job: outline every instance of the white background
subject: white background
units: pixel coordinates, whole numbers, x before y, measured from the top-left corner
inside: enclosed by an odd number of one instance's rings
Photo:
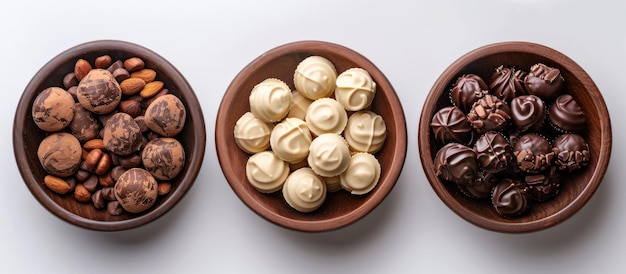
[[[3,4],[0,10],[0,94],[0,159],[2,195],[0,202],[0,273],[414,273],[618,273],[626,272],[625,245],[626,172],[624,109],[626,47],[626,5],[624,1],[492,0],[456,1],[443,0],[421,1],[182,1],[35,1],[21,0]],[[426,180],[419,159],[417,145],[417,127],[423,101],[434,82],[447,66],[466,52],[487,44],[512,40],[535,42],[551,47],[567,55],[585,69],[602,92],[613,122],[613,151],[608,171],[597,193],[578,214],[561,224],[540,232],[518,235],[496,233],[479,228],[459,218],[440,201]],[[111,233],[91,231],[73,226],[50,214],[31,195],[20,176],[13,156],[11,131],[15,108],[23,90],[32,76],[51,58],[74,45],[98,39],[117,39],[137,43],[155,51],[170,61],[184,74],[199,98],[206,120],[207,146],[202,169],[194,185],[182,201],[167,214],[151,224],[127,231]],[[311,39],[327,41],[344,45],[366,56],[386,74],[404,106],[408,132],[408,150],[404,168],[395,188],[383,203],[370,214],[352,225],[336,231],[314,234],[291,231],[267,222],[247,208],[237,197],[224,179],[215,154],[214,123],[219,102],[229,83],[242,68],[265,51],[288,42]]]

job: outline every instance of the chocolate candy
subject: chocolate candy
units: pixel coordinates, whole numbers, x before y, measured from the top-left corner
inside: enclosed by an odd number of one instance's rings
[[[158,97],[148,106],[144,115],[146,124],[150,129],[164,137],[172,137],[181,132],[184,126],[186,118],[186,110],[184,105],[179,98],[172,94],[167,94]]]
[[[560,191],[561,184],[561,180],[560,176],[553,171],[543,174],[529,175],[524,177],[524,181],[527,186],[527,191],[531,199],[538,202],[544,202],[549,200],[555,197]]]
[[[491,200],[492,200],[492,204],[497,212],[501,215],[507,217],[517,216],[523,213],[527,210],[529,205],[528,200],[529,200],[527,192],[520,181],[512,179],[502,179],[493,189]]]
[[[489,198],[491,194],[493,188],[498,181],[498,179],[495,174],[491,173],[484,172],[480,172],[476,178],[471,185],[457,185],[460,191],[467,196],[471,198]]]
[[[75,111],[74,116],[71,123],[69,125],[70,132],[76,137],[77,137],[79,141],[84,142],[98,137],[101,127],[97,119],[92,112],[88,111],[78,103],[74,104]]]
[[[472,107],[472,105],[486,94],[488,94],[488,88],[486,84],[480,76],[473,74],[467,74],[458,78],[452,89],[450,93],[450,97],[453,104],[461,109],[464,113],[468,113]]]
[[[69,133],[60,132],[58,133],[54,133],[43,139],[38,148],[37,154],[40,162],[45,171],[52,175],[63,177],[69,176],[75,173],[79,168],[81,162],[82,148],[78,139]]]
[[[518,139],[514,146],[514,152],[518,166],[522,171],[530,173],[538,173],[549,167],[552,163],[555,154],[549,142],[544,137],[537,134],[525,134]]]
[[[553,142],[553,147],[558,151],[555,163],[559,170],[571,172],[587,165],[590,160],[590,156],[589,147],[584,138],[576,134],[564,134],[557,137]]]
[[[33,103],[31,114],[35,123],[41,130],[52,132],[58,131],[69,125],[73,118],[75,110],[74,105],[74,100],[71,94],[61,88],[55,87],[47,88],[37,95]]]
[[[464,144],[469,144],[474,134],[471,126],[464,113],[457,107],[453,106],[445,107],[439,110],[433,117],[430,125],[434,133],[435,139],[442,143],[447,143],[454,142]]]
[[[472,149],[466,146],[456,143],[449,143],[441,148],[437,153],[435,159],[435,172],[441,179],[462,185],[472,185],[478,175],[479,170],[479,166],[476,159],[476,155]]]
[[[111,73],[109,71],[102,69],[92,69],[80,82],[77,89],[77,98],[81,105],[91,112],[98,114],[106,114],[115,110],[121,99],[122,93],[118,83]]]
[[[521,132],[539,130],[543,125],[546,115],[546,110],[545,105],[542,99],[534,95],[523,95],[513,98],[511,101],[510,106],[513,123],[516,129]]]
[[[527,74],[525,71],[519,70],[512,68],[501,66],[500,65],[492,75],[491,80],[489,84],[489,88],[492,94],[505,101],[506,102],[510,102],[514,98],[518,96],[526,94],[526,91],[524,87],[524,79]]]
[[[562,91],[562,87],[564,80],[559,69],[547,66],[541,63],[539,63],[532,66],[528,74],[525,79],[525,85],[526,89],[529,94],[537,95],[547,101],[550,101],[559,95]]]
[[[108,119],[104,128],[103,141],[105,148],[109,151],[119,155],[128,155],[138,151],[141,144],[141,130],[137,124],[131,116],[125,113],[116,113]]]
[[[467,116],[471,124],[476,130],[480,134],[490,131],[499,131],[507,129],[509,127],[511,119],[511,111],[509,107],[505,102],[493,95],[485,95],[484,97],[475,102]]]
[[[505,138],[504,136],[496,132],[487,132],[479,137],[474,145],[473,149],[476,154],[480,166],[485,172],[492,173],[497,173],[506,169],[511,161],[513,156],[511,146]]]
[[[562,132],[577,132],[584,129],[586,126],[586,116],[582,109],[573,97],[567,93],[563,95],[559,96],[551,106],[549,113],[549,119],[554,128]]]
[[[114,193],[117,200],[126,211],[132,213],[138,213],[146,210],[152,206],[156,202],[157,194],[157,183],[154,177],[150,173],[143,169],[139,168],[132,168],[122,174],[114,187]]]
[[[143,149],[142,154],[142,162],[146,170],[157,179],[162,180],[170,180],[176,177],[183,169],[185,161],[185,152],[183,146],[176,139],[164,137],[165,138],[156,138],[147,143]]]

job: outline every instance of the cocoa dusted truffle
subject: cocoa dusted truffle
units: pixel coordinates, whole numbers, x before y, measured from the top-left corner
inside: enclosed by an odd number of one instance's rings
[[[583,130],[586,126],[586,116],[579,104],[570,94],[565,94],[558,97],[550,107],[549,114],[549,119],[553,127],[557,130],[563,132],[577,132]]]
[[[32,106],[32,116],[35,123],[39,128],[45,131],[52,132],[61,130],[70,124],[74,116],[75,109],[74,106],[74,100],[70,93],[58,87],[50,87],[52,88],[47,88],[37,95]]]
[[[485,198],[489,198],[491,194],[493,188],[498,181],[498,179],[495,174],[491,173],[484,172],[480,172],[476,178],[471,185],[457,185],[460,191],[467,196],[471,198],[478,198],[476,199]]]
[[[439,110],[433,117],[430,125],[433,131],[436,140],[442,143],[447,143],[454,142],[462,144],[469,144],[473,138],[473,131],[471,126],[465,115],[458,107],[451,106],[449,107],[445,107]]]
[[[485,95],[488,94],[488,88],[486,84],[480,76],[473,74],[465,74],[457,79],[450,93],[450,97],[453,104],[463,111],[464,113],[468,113],[472,107],[473,104]]]
[[[555,160],[555,164],[559,170],[571,172],[587,165],[591,159],[589,147],[584,138],[577,134],[564,134],[557,137],[553,142],[553,146],[557,151],[557,156]]]
[[[121,100],[122,92],[118,83],[111,73],[104,69],[93,69],[79,82],[76,93],[77,98],[81,105],[88,110],[97,114],[106,114],[115,110]]]
[[[538,202],[544,202],[553,198],[560,192],[561,184],[561,178],[554,170],[552,167],[549,172],[542,174],[529,175],[524,177],[524,181],[526,184],[528,193],[531,199]]]
[[[476,130],[480,134],[490,131],[501,131],[506,129],[509,127],[511,120],[511,111],[509,107],[505,102],[493,95],[486,95],[475,103],[474,103],[467,117],[471,124]]]
[[[503,135],[497,132],[492,131],[484,134],[479,137],[474,145],[473,149],[476,154],[479,165],[485,172],[492,173],[497,173],[506,169],[511,161],[513,157],[511,145],[509,143]]]
[[[492,75],[491,80],[489,86],[491,93],[506,102],[510,102],[514,98],[521,95],[525,95],[526,91],[524,87],[524,79],[527,74],[525,71],[519,70],[501,65],[496,70]]]
[[[70,132],[76,137],[79,141],[84,142],[98,137],[99,133],[102,127],[93,113],[87,110],[80,104],[76,102],[74,117],[69,125]]]
[[[141,143],[141,138],[142,136],[140,127],[130,115],[121,112],[113,115],[108,119],[104,128],[103,141],[105,148],[109,151],[118,155],[129,155],[139,150]]]
[[[526,189],[520,181],[512,179],[503,179],[494,187],[491,196],[492,204],[497,212],[504,217],[514,217],[523,214],[528,208],[529,198]]]
[[[545,100],[550,101],[555,98],[561,93],[564,80],[559,69],[551,67],[541,63],[539,63],[532,66],[528,74],[525,78],[525,85],[526,91],[530,94],[536,95]]]
[[[186,108],[179,98],[172,94],[166,94],[155,99],[147,108],[144,116],[146,124],[153,131],[165,137],[172,137],[181,132],[184,126],[186,118]]]
[[[38,148],[37,154],[40,162],[45,171],[52,175],[63,177],[69,176],[75,173],[79,168],[81,160],[82,148],[80,143],[77,138],[70,134],[63,132],[53,133],[42,140]]]
[[[162,180],[170,180],[177,176],[184,166],[185,160],[185,152],[183,146],[176,139],[165,137],[163,138],[155,138],[146,144],[142,152],[142,162],[145,169],[157,179]]]
[[[476,155],[472,149],[466,146],[456,143],[449,143],[440,149],[437,153],[435,159],[435,172],[440,178],[460,185],[471,185],[475,180],[478,175],[479,170],[479,166],[476,159]]]
[[[140,213],[150,208],[156,201],[158,192],[157,189],[157,183],[154,177],[146,170],[139,168],[132,168],[122,174],[114,186],[114,192],[116,199],[127,212],[134,213]]]
[[[512,99],[510,105],[512,119],[516,130],[520,132],[533,131],[539,130],[543,125],[546,115],[546,108],[543,100],[535,95],[522,95]]]
[[[546,139],[546,138],[540,135],[531,133],[519,137],[515,144],[513,149],[517,164],[521,171],[532,173],[538,173],[544,170],[550,166],[555,155],[551,145]]]

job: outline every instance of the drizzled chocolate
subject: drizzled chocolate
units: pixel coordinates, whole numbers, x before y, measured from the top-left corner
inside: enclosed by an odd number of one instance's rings
[[[492,197],[492,204],[498,213],[504,216],[510,217],[522,214],[528,209],[528,195],[526,190],[520,181],[512,179],[503,179],[493,188]]]
[[[488,93],[488,87],[482,78],[477,75],[473,74],[466,74],[458,78],[452,89],[450,93],[450,97],[453,104],[461,109],[464,113],[468,113],[474,103]]]
[[[472,149],[466,146],[456,143],[449,143],[440,149],[437,153],[435,159],[435,171],[438,176],[445,180],[462,185],[471,185],[478,175],[479,167],[476,159],[476,155]]]
[[[586,116],[582,109],[574,98],[570,94],[565,94],[558,97],[552,105],[551,105],[549,113],[549,119],[552,124],[558,130],[566,132],[577,132],[584,129],[586,126]]]
[[[501,66],[500,65],[492,75],[491,80],[489,84],[489,88],[492,94],[505,101],[506,102],[510,102],[514,98],[518,96],[526,94],[526,91],[524,87],[524,79],[527,74],[525,71],[519,70],[512,68]]]
[[[468,144],[468,142],[472,140],[473,133],[472,128],[464,113],[457,107],[452,106],[448,107],[445,107],[439,110],[433,117],[430,125],[433,131],[435,138],[442,143],[447,143],[454,142],[464,144]]]
[[[485,172],[492,173],[497,173],[506,169],[511,161],[513,155],[511,146],[505,138],[499,133],[491,131],[484,134],[478,138],[473,148],[474,152],[476,153],[479,165]]]

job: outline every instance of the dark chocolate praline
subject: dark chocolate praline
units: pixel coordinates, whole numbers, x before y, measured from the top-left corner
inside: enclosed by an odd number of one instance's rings
[[[539,130],[543,125],[546,115],[546,108],[543,100],[537,96],[533,95],[523,95],[512,99],[510,105],[512,120],[516,130],[520,132],[533,131]]]
[[[577,134],[564,134],[557,137],[553,142],[553,146],[557,151],[555,162],[556,167],[561,171],[571,172],[587,165],[590,160],[590,152],[588,144],[583,137]]]
[[[464,113],[468,113],[474,103],[488,93],[488,87],[482,78],[477,75],[473,74],[466,74],[457,78],[457,79],[450,93],[450,97],[453,104],[463,111]]]
[[[457,185],[460,191],[465,195],[471,198],[475,198],[479,199],[484,198],[489,198],[491,194],[493,188],[499,180],[495,174],[491,173],[484,172],[480,172],[476,178],[471,185]]]
[[[575,99],[570,94],[565,94],[558,97],[550,107],[549,114],[549,120],[555,129],[561,132],[577,132],[583,130],[586,126],[586,115]]]
[[[550,166],[551,166],[555,154],[550,144],[546,138],[537,134],[531,133],[520,136],[514,145],[513,151],[517,164],[521,171],[531,173],[537,173],[541,172]]]
[[[526,91],[524,87],[524,79],[527,73],[524,71],[520,70],[510,67],[506,67],[502,65],[495,69],[497,70],[492,74],[491,80],[489,84],[489,89],[492,94],[503,100],[508,103],[514,98],[518,96],[526,94]]]
[[[532,66],[529,72],[525,78],[525,87],[528,94],[536,95],[545,100],[550,101],[561,94],[564,81],[559,69],[551,67],[541,63],[539,63]]]
[[[491,197],[492,203],[497,212],[504,217],[512,217],[520,215],[528,209],[529,199],[526,189],[520,181],[508,178],[499,181],[493,189]]]
[[[445,107],[436,112],[431,121],[430,125],[433,131],[436,140],[444,144],[454,142],[464,144],[469,144],[473,138],[473,130],[465,114],[457,107],[453,106]]]
[[[479,170],[479,166],[476,159],[476,155],[472,149],[464,145],[456,143],[449,143],[441,148],[436,154],[434,162],[436,175],[442,179],[461,185],[471,185],[478,175]]]
[[[486,95],[474,103],[468,115],[468,119],[475,130],[481,134],[490,131],[501,131],[506,129],[510,126],[511,120],[511,111],[506,102],[493,95]]]
[[[485,172],[494,173],[500,172],[506,169],[512,160],[513,155],[511,146],[504,136],[500,133],[491,131],[484,134],[479,137],[474,145],[473,149],[477,156],[477,159],[480,166]]]
[[[561,176],[556,172],[553,166],[550,170],[541,174],[528,175],[524,177],[524,181],[527,187],[527,192],[531,199],[537,202],[544,202],[549,200],[553,198],[559,194],[561,187]]]

